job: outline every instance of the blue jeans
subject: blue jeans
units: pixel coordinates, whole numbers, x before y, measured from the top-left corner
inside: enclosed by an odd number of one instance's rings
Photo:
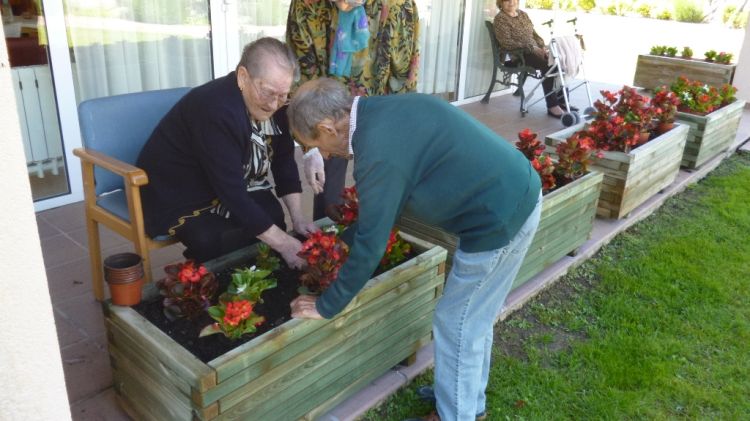
[[[541,195],[537,206],[509,244],[499,249],[475,253],[467,253],[460,250],[460,245],[453,258],[453,265],[447,279],[442,297],[437,304],[433,321],[435,356],[435,382],[434,387],[438,412],[442,421],[461,421],[474,420],[476,415],[485,411],[486,398],[485,394],[489,373],[494,321],[499,313],[522,263],[539,223],[541,208]]]

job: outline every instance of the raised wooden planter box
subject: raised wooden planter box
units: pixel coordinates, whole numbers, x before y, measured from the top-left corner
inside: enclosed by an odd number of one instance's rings
[[[511,289],[516,288],[564,256],[576,250],[589,238],[595,217],[596,205],[602,185],[603,173],[591,172],[585,176],[548,194],[543,197],[541,217],[539,226],[525,258]],[[448,270],[457,246],[457,238],[449,233],[407,217],[401,217],[397,225],[419,237],[448,249]]]
[[[679,76],[684,76],[691,80],[696,80],[710,85],[719,86],[725,83],[732,83],[735,70],[735,64],[723,64],[706,62],[699,59],[685,59],[677,57],[670,57],[650,55],[639,55],[633,82],[634,86],[652,90],[664,85],[669,86],[676,81]]]
[[[416,351],[431,340],[432,316],[435,305],[442,292],[446,255],[445,249],[404,234],[420,254],[415,258],[372,279],[343,312],[331,320],[307,320],[293,319],[207,363],[202,362],[131,308],[105,303],[106,324],[117,399],[132,418],[140,420],[283,420],[312,419],[322,414],[403,360],[414,356]],[[253,246],[207,263],[209,270],[216,271],[232,267],[256,252]]]
[[[709,114],[702,116],[681,112],[677,112],[677,122],[690,126],[681,166],[692,169],[697,168],[710,159],[729,148],[734,142],[741,117],[744,109],[745,101],[738,100]]]
[[[591,168],[605,174],[597,209],[597,216],[618,219],[626,216],[634,209],[659,191],[670,185],[678,174],[688,131],[688,126],[676,123],[673,129],[651,140],[628,153],[604,150],[602,158],[594,158]],[[545,139],[548,152],[554,155],[556,145],[584,127],[584,123],[550,134]]]

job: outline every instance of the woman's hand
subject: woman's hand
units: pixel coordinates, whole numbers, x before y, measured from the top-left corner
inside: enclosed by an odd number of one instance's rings
[[[302,243],[295,238],[287,234],[275,225],[273,225],[267,230],[258,236],[257,238],[269,245],[273,249],[280,254],[289,267],[293,269],[300,269],[305,266],[305,261],[297,255],[301,249]]]
[[[290,304],[292,312],[291,315],[293,318],[308,319],[324,319],[318,312],[316,306],[317,297],[308,295],[301,295],[293,300]]]
[[[294,223],[294,230],[299,234],[304,236],[308,236],[310,234],[320,231],[320,228],[310,221],[299,221]]]

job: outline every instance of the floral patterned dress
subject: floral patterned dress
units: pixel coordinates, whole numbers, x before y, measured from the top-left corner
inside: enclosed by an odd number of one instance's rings
[[[353,54],[350,76],[336,77],[349,86],[353,95],[382,95],[386,94],[412,92],[416,90],[419,61],[418,40],[418,15],[415,0],[367,0],[364,6],[368,19],[370,38],[368,48]],[[300,83],[319,77],[328,75],[328,62],[333,40],[338,24],[338,10],[331,0],[292,0],[287,21],[287,42],[298,58],[301,76]]]

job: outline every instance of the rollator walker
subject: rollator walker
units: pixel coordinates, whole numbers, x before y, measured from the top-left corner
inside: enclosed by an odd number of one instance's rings
[[[549,54],[553,62],[548,71],[540,76],[538,80],[527,95],[522,95],[521,109],[522,118],[527,113],[530,107],[549,96],[553,95],[557,97],[561,94],[565,102],[560,106],[565,110],[561,117],[562,124],[566,127],[579,123],[584,118],[590,118],[594,113],[593,103],[588,80],[586,78],[583,63],[582,53],[580,54],[581,60],[578,67],[584,78],[580,81],[577,80],[570,85],[566,84],[566,75],[561,64],[560,58],[561,54],[558,44],[558,40],[554,36],[552,27],[553,21],[552,19],[541,24],[548,26],[550,30],[551,40],[549,44]],[[569,93],[583,86],[585,86],[589,106],[585,108],[581,116],[577,111],[571,111],[569,99]],[[548,78],[554,78],[556,83],[555,89],[547,95],[533,99],[535,93],[541,86],[543,81]],[[574,29],[574,35],[582,50],[584,49],[582,36],[578,34],[576,26],[577,18],[573,18],[565,22],[572,24]],[[523,89],[522,85],[518,89]],[[574,77],[578,75],[571,75]]]

